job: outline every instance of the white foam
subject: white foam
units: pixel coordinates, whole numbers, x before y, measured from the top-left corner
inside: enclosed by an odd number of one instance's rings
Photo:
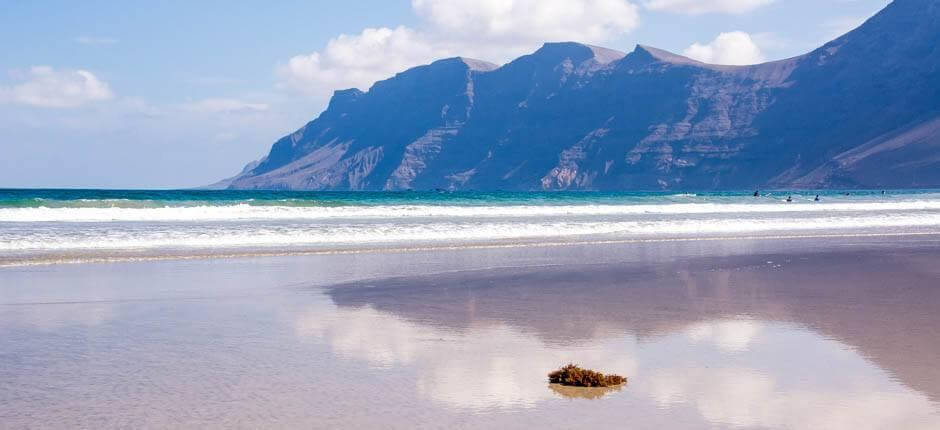
[[[743,203],[700,203],[593,205],[440,206],[416,205],[319,207],[231,205],[227,206],[210,206],[139,208],[114,207],[108,208],[58,208],[42,207],[20,208],[0,208],[0,222],[18,223],[27,222],[179,222],[281,220],[366,219],[451,218],[491,218],[548,217],[693,214],[771,214],[775,213],[868,212],[940,210],[940,200],[908,200],[885,202],[849,202],[827,203],[801,202],[787,203],[779,202]]]
[[[67,235],[55,230],[34,230],[0,234],[0,252],[139,249],[164,248],[182,249],[194,248],[282,247],[343,245],[353,246],[383,244],[460,243],[479,243],[488,241],[563,238],[598,235],[608,238],[689,237],[728,234],[754,234],[776,232],[793,233],[847,231],[857,232],[904,228],[940,228],[940,213],[918,214],[876,214],[865,216],[833,216],[800,219],[784,218],[748,218],[664,219],[652,221],[593,221],[583,222],[550,220],[518,222],[507,221],[487,222],[378,223],[327,225],[317,224],[263,225],[238,226],[202,225],[186,228],[177,227],[137,229],[133,228],[97,229],[91,231],[75,230]]]

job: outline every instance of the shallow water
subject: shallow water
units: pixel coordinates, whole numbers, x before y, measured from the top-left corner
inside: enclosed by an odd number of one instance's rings
[[[0,268],[0,427],[227,427],[404,428],[427,427],[567,428],[594,425],[641,428],[940,428],[940,374],[934,360],[940,353],[940,298],[937,236],[853,239],[660,243],[459,251]],[[628,385],[603,393],[568,392],[548,386],[545,374],[570,361],[629,377]]]

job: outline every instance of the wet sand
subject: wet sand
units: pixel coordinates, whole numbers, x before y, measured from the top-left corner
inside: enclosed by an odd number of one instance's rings
[[[632,244],[429,252],[43,266],[0,268],[0,428],[220,427],[411,428],[570,428],[575,427],[694,428],[940,428],[940,330],[940,237],[923,235],[810,241],[802,239]],[[628,384],[613,390],[572,390],[549,386],[544,375],[569,361],[629,377]]]

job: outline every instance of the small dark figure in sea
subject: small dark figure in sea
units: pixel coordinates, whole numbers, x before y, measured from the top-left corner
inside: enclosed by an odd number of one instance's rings
[[[882,195],[885,195],[886,193],[885,189],[884,191],[883,189],[881,192]]]
[[[755,192],[753,194],[754,197],[759,197],[760,195],[759,190],[755,190]]]
[[[814,199],[814,201],[818,202],[819,200],[820,202],[820,198],[818,194],[817,194]]]
[[[792,202],[792,196],[788,196],[786,200],[786,202]]]
[[[849,196],[852,194],[849,192],[844,193],[845,196]]]

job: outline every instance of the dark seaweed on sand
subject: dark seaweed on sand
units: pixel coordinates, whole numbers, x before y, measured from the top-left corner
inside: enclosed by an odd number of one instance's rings
[[[581,368],[571,363],[559,369],[548,374],[550,383],[556,383],[569,386],[592,387],[606,387],[619,385],[626,382],[626,378],[619,375],[610,374],[605,376],[603,373]]]

